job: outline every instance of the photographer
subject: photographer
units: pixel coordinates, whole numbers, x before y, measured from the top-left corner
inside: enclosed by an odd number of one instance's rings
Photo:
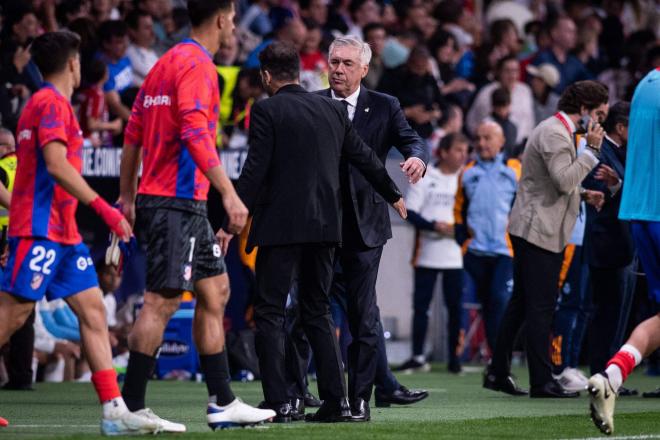
[[[580,189],[583,180],[598,163],[598,157],[604,134],[602,127],[595,121],[603,121],[608,111],[608,90],[604,85],[593,81],[582,81],[571,85],[563,92],[558,105],[558,113],[540,123],[531,134],[522,159],[522,174],[515,202],[511,212],[509,230],[514,251],[514,290],[501,324],[492,361],[485,374],[484,387],[515,395],[528,394],[517,387],[510,375],[510,359],[516,335],[525,321],[531,324],[526,327],[526,350],[530,375],[531,397],[577,397],[578,393],[567,392],[553,379],[549,355],[549,337],[557,295],[557,288],[564,249],[569,240],[578,215],[581,198],[601,209],[604,193]],[[575,132],[586,132],[586,145],[584,153],[578,155],[575,140]]]

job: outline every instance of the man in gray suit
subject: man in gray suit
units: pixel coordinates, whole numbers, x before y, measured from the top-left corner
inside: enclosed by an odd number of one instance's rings
[[[604,121],[608,111],[608,92],[606,86],[594,81],[583,81],[572,84],[563,92],[558,105],[558,113],[540,123],[530,135],[522,160],[522,174],[517,195],[511,212],[509,230],[514,251],[514,290],[500,327],[491,364],[485,374],[483,387],[515,395],[528,394],[517,387],[510,375],[510,362],[514,341],[523,323],[527,322],[526,331],[527,341],[526,350],[530,375],[531,397],[576,397],[579,393],[567,393],[552,377],[549,350],[550,333],[564,249],[569,240],[578,215],[581,198],[597,206],[603,202],[602,193],[581,190],[580,183],[597,164],[604,132],[598,121]],[[586,131],[586,148],[580,155],[577,151],[575,133]]]

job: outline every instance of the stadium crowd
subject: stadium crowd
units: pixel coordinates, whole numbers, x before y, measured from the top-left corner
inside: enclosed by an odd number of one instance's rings
[[[216,147],[226,151],[248,149],[252,107],[267,96],[260,73],[261,55],[274,41],[295,47],[300,59],[300,85],[309,92],[333,88],[332,74],[342,67],[333,64],[332,42],[349,36],[342,44],[368,43],[372,57],[355,78],[366,88],[395,97],[415,137],[419,137],[430,161],[416,156],[425,176],[405,194],[409,223],[417,230],[416,248],[400,250],[414,255],[412,356],[394,372],[430,371],[425,347],[430,307],[439,275],[447,312],[448,370],[459,375],[464,361],[464,294],[471,288],[476,296],[484,325],[486,361],[500,344],[502,326],[513,332],[510,349],[525,347],[528,356],[550,348],[553,387],[532,382],[531,397],[573,397],[590,384],[578,367],[586,361],[592,375],[603,371],[637,324],[658,312],[647,298],[645,274],[628,223],[618,219],[625,177],[630,105],[636,87],[649,72],[660,67],[660,6],[651,0],[553,1],[523,0],[391,0],[239,0],[236,4],[235,33],[213,54],[220,94]],[[162,55],[189,36],[191,27],[185,0],[5,0],[1,4],[0,60],[0,180],[11,193],[16,169],[15,145],[18,122],[29,99],[42,87],[43,77],[29,51],[33,40],[46,32],[69,30],[80,36],[81,83],[71,99],[87,148],[121,147],[134,103],[149,72]],[[578,181],[581,200],[565,246],[547,247],[560,256],[557,281],[539,279],[553,291],[550,335],[524,330],[528,343],[513,345],[519,327],[510,323],[514,312],[507,310],[517,282],[528,282],[517,273],[515,256],[530,251],[508,233],[513,218],[531,215],[513,205],[521,193],[521,159],[540,123],[555,115],[582,114],[584,106],[591,122],[564,124],[575,137],[579,154],[596,160]],[[78,319],[63,300],[42,301],[1,353],[0,380],[6,389],[32,389],[33,381],[91,380],[90,368],[82,352]],[[100,255],[94,263],[104,297],[114,369],[124,373],[129,357],[129,333],[142,295],[116,298],[122,275]],[[407,390],[392,377],[385,355],[383,377],[392,378],[392,390],[376,381],[376,402],[411,404],[427,396],[423,390]],[[512,394],[528,394],[511,379],[503,355],[486,369],[483,386]],[[260,374],[250,351],[232,357],[233,375]],[[359,331],[354,324],[341,326],[344,314],[351,320],[354,312],[334,303],[333,318],[342,331]],[[140,101],[142,108],[171,104],[165,94]],[[253,272],[255,256],[239,250],[236,262]],[[303,386],[306,406],[317,406],[321,403]],[[9,213],[0,211],[4,249]],[[648,372],[658,374],[657,354],[649,359]],[[358,106],[345,96],[350,120]],[[597,135],[589,123],[597,121],[605,132]],[[635,395],[638,391],[621,388],[618,395]],[[351,350],[344,350],[344,365],[350,365]],[[527,312],[539,324],[548,317]],[[643,395],[660,398],[660,389]],[[538,341],[552,336],[550,347]],[[532,377],[534,362],[544,362],[529,358]],[[576,83],[585,86],[574,93]]]

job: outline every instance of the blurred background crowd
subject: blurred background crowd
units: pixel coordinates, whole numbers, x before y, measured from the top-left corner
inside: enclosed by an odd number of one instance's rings
[[[217,147],[223,151],[244,151],[247,147],[251,105],[265,96],[260,82],[258,53],[273,40],[291,42],[301,53],[301,84],[310,91],[328,88],[328,48],[333,39],[344,34],[359,37],[370,44],[373,54],[363,85],[397,97],[412,128],[426,141],[433,158],[444,159],[439,150],[449,151],[455,143],[468,146],[460,161],[478,158],[473,146],[500,141],[479,133],[485,118],[501,126],[501,149],[509,159],[519,157],[530,134],[539,122],[555,113],[559,96],[568,85],[580,80],[597,79],[607,86],[610,104],[630,100],[636,84],[649,70],[660,67],[660,1],[651,0],[237,0],[235,38],[214,54],[222,96]],[[165,51],[186,38],[190,29],[184,0],[0,0],[0,115],[2,155],[12,155],[17,120],[28,98],[40,87],[42,79],[29,54],[30,41],[44,32],[67,28],[81,36],[82,82],[73,99],[88,149],[120,147],[133,100],[147,73]],[[34,326],[37,336],[35,363],[49,367],[47,373],[56,380],[89,377],[80,361],[79,336],[75,319],[62,304],[39,305]],[[141,256],[126,270],[130,286],[119,290],[119,275],[102,265],[97,268],[107,300],[118,368],[125,364],[125,334],[144,283]],[[254,258],[236,250],[228,257],[233,294],[227,326],[239,330],[249,327],[249,280]],[[94,220],[80,219],[85,239],[91,245],[105,242],[105,232]],[[100,179],[96,182],[107,199],[117,196],[117,179]],[[427,364],[424,353],[416,353],[403,369],[425,369]],[[612,122],[612,130],[627,117],[627,110],[618,110],[620,118]],[[246,351],[238,362],[249,366],[254,361]],[[558,372],[574,363],[558,358]],[[575,289],[588,289],[588,282],[578,279]],[[480,360],[488,358],[488,348],[479,350]],[[460,362],[454,359],[453,371],[461,371]],[[408,259],[412,249],[401,249]],[[232,176],[240,172],[240,159]],[[584,267],[588,262],[574,257]],[[498,316],[487,321],[498,323]]]

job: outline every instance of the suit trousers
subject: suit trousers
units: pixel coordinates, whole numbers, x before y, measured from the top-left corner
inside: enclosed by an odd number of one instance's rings
[[[540,248],[519,237],[511,236],[514,252],[513,276],[514,280],[513,293],[501,322],[491,364],[491,371],[500,377],[510,374],[511,357],[515,340],[522,326],[526,323],[526,349],[531,389],[539,389],[552,380],[552,373],[549,353],[551,328],[557,299],[559,278],[564,252],[556,253]]]
[[[628,266],[620,268],[598,268],[593,266],[590,268],[593,291],[593,317],[591,323],[589,339],[589,358],[591,374],[596,374],[604,370],[608,361],[619,349],[624,341],[634,294],[636,281],[633,269],[634,263]]]
[[[256,287],[257,291],[254,308],[257,331],[256,336],[256,347],[258,355],[265,401],[270,404],[280,404],[288,401],[285,358],[286,346],[285,311],[286,301],[294,279],[298,278],[300,321],[311,346],[317,367],[319,398],[331,402],[337,402],[346,396],[344,375],[334,327],[330,316],[328,296],[332,280],[333,268],[334,245],[316,244],[301,244],[284,246],[263,246],[259,248],[256,263]]]
[[[359,248],[351,247],[338,249],[338,257],[342,270],[346,293],[346,309],[352,341],[348,347],[348,395],[351,402],[360,397],[368,402],[371,396],[378,364],[378,356],[379,332],[382,327],[379,324],[379,313],[375,289],[379,265],[383,249],[382,246],[374,248]]]

